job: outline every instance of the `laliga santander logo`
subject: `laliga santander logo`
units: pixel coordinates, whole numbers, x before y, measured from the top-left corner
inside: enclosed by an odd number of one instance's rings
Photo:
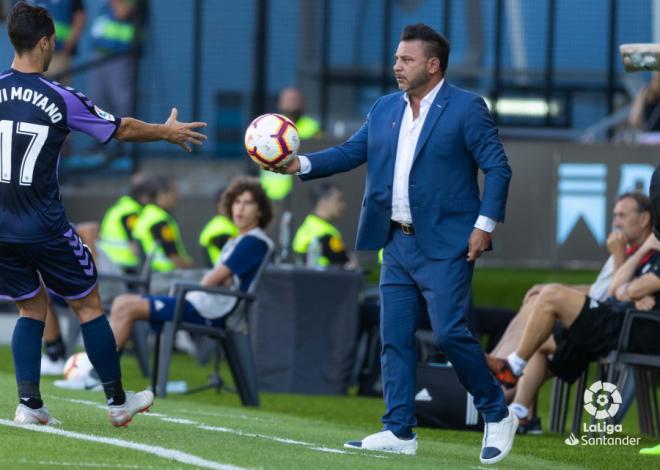
[[[584,391],[584,408],[586,412],[593,416],[598,420],[602,420],[614,417],[618,411],[622,402],[621,395],[613,383],[597,381]]]
[[[608,446],[617,445],[634,446],[639,444],[641,438],[627,435],[623,436],[615,435],[622,432],[622,424],[611,424],[607,420],[613,418],[618,412],[622,402],[622,397],[614,384],[608,382],[596,381],[584,393],[584,409],[598,421],[589,425],[583,423],[583,435],[578,438],[572,433],[564,441],[568,446],[587,445],[603,445]]]

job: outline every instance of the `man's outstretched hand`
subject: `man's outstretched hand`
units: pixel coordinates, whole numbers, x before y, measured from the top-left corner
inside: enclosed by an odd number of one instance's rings
[[[301,168],[300,163],[298,156],[295,156],[289,163],[281,167],[276,167],[265,165],[261,165],[261,168],[264,170],[282,174],[295,174],[299,172]]]
[[[208,126],[206,122],[196,122],[186,123],[177,121],[177,116],[178,112],[176,108],[172,108],[171,114],[164,125],[166,132],[165,141],[178,145],[188,152],[192,151],[190,144],[200,145],[207,140],[207,136],[194,130]]]

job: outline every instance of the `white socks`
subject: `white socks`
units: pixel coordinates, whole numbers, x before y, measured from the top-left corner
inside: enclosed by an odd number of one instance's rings
[[[512,370],[515,375],[519,376],[523,375],[523,369],[527,366],[527,361],[521,358],[517,355],[515,351],[508,355],[507,360]]]
[[[519,418],[527,418],[528,414],[528,408],[518,403],[513,402],[509,407],[510,410]]]

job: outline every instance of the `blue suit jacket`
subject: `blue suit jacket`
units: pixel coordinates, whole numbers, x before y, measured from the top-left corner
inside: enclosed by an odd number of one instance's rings
[[[465,255],[470,234],[478,214],[503,222],[511,172],[494,123],[483,99],[477,95],[450,85],[445,81],[430,108],[418,141],[409,178],[409,200],[415,233],[426,256],[432,259],[447,259]],[[350,170],[367,162],[366,184],[359,223],[356,246],[357,250],[376,250],[384,246],[388,239],[390,231],[393,177],[399,131],[406,103],[400,91],[380,98],[374,105],[360,129],[342,145],[307,155],[311,163],[311,172],[301,176],[303,180],[322,177]],[[482,200],[480,200],[477,176],[478,168],[485,173],[485,181]]]

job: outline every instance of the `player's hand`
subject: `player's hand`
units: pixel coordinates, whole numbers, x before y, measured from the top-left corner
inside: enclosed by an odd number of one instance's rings
[[[644,297],[643,297],[635,302],[635,307],[637,310],[648,311],[654,308],[655,304],[655,296],[653,295],[648,295]]]
[[[178,112],[176,108],[172,108],[171,114],[165,123],[166,134],[165,141],[178,145],[188,152],[191,152],[192,150],[189,144],[201,145],[207,138],[207,136],[193,130],[206,127],[208,123],[202,122],[196,122],[186,123],[177,121]]]
[[[615,230],[608,235],[607,241],[607,247],[609,252],[613,255],[619,254],[624,255],[627,243],[626,239],[624,235],[621,231]]]
[[[652,232],[645,241],[643,246],[645,250],[653,250],[660,251],[660,241]]]
[[[480,257],[483,252],[488,249],[491,243],[491,237],[490,233],[484,231],[477,228],[474,228],[471,234],[468,244],[467,262],[473,262]]]
[[[265,165],[261,165],[261,168],[264,170],[282,174],[295,174],[299,172],[301,168],[300,163],[298,156],[295,156],[287,165],[280,167],[276,167]]]

